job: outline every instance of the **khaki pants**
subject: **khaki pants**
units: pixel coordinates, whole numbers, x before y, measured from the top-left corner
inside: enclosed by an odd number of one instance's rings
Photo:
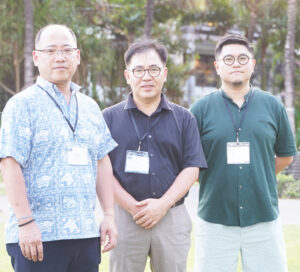
[[[186,261],[191,242],[190,241],[190,236],[192,225],[190,217],[184,204],[182,205],[170,209],[161,221],[151,229],[146,230],[138,225],[132,220],[132,216],[122,208],[116,205],[116,222],[118,230],[118,240],[116,248],[111,252],[110,259],[110,272],[143,272],[145,268],[147,257],[150,257],[151,270],[157,272],[182,272],[186,271]]]

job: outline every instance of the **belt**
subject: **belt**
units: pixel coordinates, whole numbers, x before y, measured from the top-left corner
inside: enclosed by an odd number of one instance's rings
[[[171,207],[172,208],[176,207],[183,204],[185,200],[185,198],[183,198],[173,204]]]

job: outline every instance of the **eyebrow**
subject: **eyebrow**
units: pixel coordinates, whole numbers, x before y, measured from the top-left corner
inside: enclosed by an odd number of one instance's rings
[[[148,66],[149,68],[153,67],[157,67],[160,68],[160,66],[156,64],[153,64]],[[132,69],[140,68],[144,68],[145,66],[138,65],[138,66],[133,67]]]

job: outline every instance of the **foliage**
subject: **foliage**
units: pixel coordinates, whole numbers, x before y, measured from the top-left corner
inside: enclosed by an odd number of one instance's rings
[[[300,180],[295,180],[292,175],[286,175],[281,173],[277,175],[278,187],[278,194],[279,198],[300,198]]]

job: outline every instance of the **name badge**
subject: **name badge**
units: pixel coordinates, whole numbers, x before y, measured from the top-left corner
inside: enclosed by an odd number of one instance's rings
[[[83,147],[80,147],[74,146],[72,147],[68,147],[67,157],[68,161],[68,164],[73,165],[88,165],[88,152],[87,148]]]
[[[228,142],[227,145],[227,164],[250,164],[250,143],[248,142],[238,142],[240,143],[234,142]]]
[[[126,154],[125,171],[127,173],[150,174],[149,173],[149,157],[148,152],[144,151],[139,151],[127,150]]]

